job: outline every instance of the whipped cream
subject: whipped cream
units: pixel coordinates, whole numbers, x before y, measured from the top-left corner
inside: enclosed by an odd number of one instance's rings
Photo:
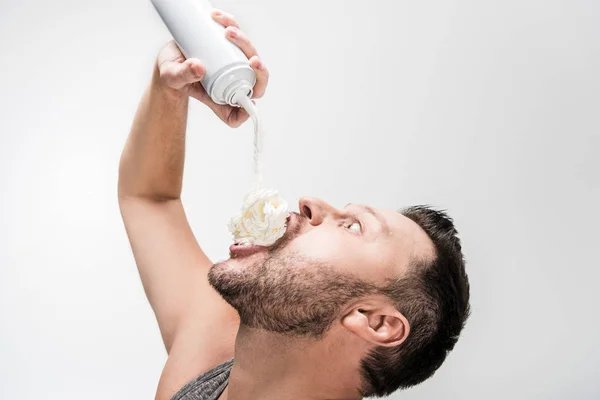
[[[288,205],[276,190],[268,189],[262,189],[253,191],[246,196],[240,214],[232,218],[229,223],[228,227],[234,238],[234,242],[239,244],[248,243],[264,246],[272,245],[276,241],[283,236],[286,230],[286,224],[289,213]]]

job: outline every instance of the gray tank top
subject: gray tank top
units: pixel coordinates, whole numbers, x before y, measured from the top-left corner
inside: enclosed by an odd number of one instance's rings
[[[225,362],[202,374],[192,381],[188,383],[177,392],[170,400],[218,400],[219,397],[223,392],[228,384],[230,372],[235,358],[233,358]]]

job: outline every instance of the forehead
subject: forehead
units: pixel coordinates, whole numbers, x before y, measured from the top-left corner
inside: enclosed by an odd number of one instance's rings
[[[393,260],[391,264],[393,269],[392,274],[404,273],[412,261],[432,259],[434,255],[434,246],[431,240],[424,230],[419,225],[409,218],[396,211],[383,209],[377,209],[377,211],[385,221],[388,227],[388,232],[381,232],[381,242],[386,245],[388,253]]]

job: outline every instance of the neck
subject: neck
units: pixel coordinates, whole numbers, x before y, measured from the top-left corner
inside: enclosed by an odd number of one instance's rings
[[[357,389],[360,383],[358,369],[360,365],[360,355],[356,353],[356,339],[349,337],[345,340],[333,339],[333,329],[321,340],[290,338],[290,337],[240,325],[236,340],[235,359],[230,375],[227,390],[227,400],[245,400],[250,399],[273,400],[351,400],[362,398]]]

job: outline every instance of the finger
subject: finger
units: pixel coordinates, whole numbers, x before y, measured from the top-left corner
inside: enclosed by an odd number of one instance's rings
[[[206,92],[201,83],[202,82],[196,82],[189,85],[187,91],[189,96],[194,98],[205,104],[214,111],[213,106],[218,106],[210,97]]]
[[[253,56],[249,61],[251,66],[255,72],[256,76],[256,83],[253,90],[253,94],[252,98],[260,98],[264,95],[269,79],[269,72],[264,63],[258,56]]]
[[[240,114],[236,114],[236,110],[240,110],[240,108],[231,106],[227,104],[219,104],[214,102],[201,85],[200,83],[195,83],[190,85],[188,94],[192,97],[198,100],[207,106],[224,122],[231,127],[236,128],[249,117],[246,117],[239,121]]]
[[[239,47],[248,59],[258,54],[256,49],[252,43],[246,35],[242,31],[235,27],[231,26],[225,29],[226,35],[227,38]]]
[[[230,127],[236,128],[242,125],[249,118],[249,114],[243,108],[233,107],[228,109],[222,120],[227,123]]]
[[[199,81],[205,76],[205,69],[198,59],[190,58],[182,63],[171,61],[164,61],[159,67],[161,79],[170,86],[174,88],[179,89],[186,85]]]
[[[212,16],[215,21],[219,23],[225,27],[233,26],[239,29],[239,26],[237,22],[234,18],[233,15],[229,14],[217,9],[212,10]]]
[[[195,87],[200,84],[192,84],[190,92],[190,96],[194,97],[206,105],[224,122],[229,126],[233,128],[236,128],[243,124],[249,118],[249,114],[241,107],[233,107],[229,105],[216,104],[206,93],[201,87]]]

